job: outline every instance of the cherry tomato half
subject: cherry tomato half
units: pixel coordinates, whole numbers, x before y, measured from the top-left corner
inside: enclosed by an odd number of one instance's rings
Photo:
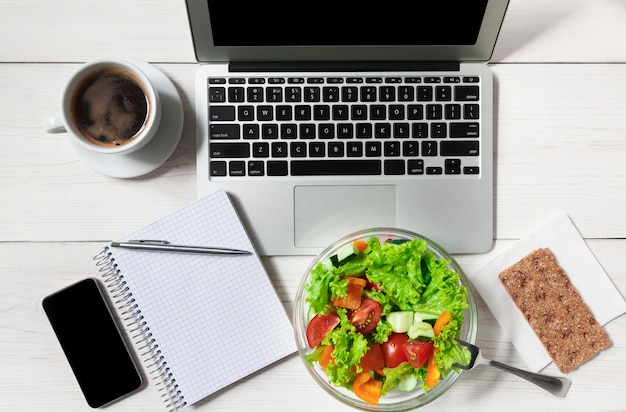
[[[427,362],[433,351],[433,342],[431,341],[412,340],[405,343],[404,348],[405,354],[408,362],[415,368],[419,368]]]
[[[407,361],[407,358],[405,350],[405,346],[409,339],[407,335],[403,333],[391,333],[389,336],[387,341],[381,344],[381,346],[386,366],[390,368],[397,367],[401,363]]]
[[[306,335],[307,341],[310,347],[313,348],[320,344],[324,337],[340,323],[340,320],[337,314],[332,313],[327,315],[316,315],[310,320],[306,330]]]
[[[362,334],[367,334],[374,330],[380,319],[382,311],[381,305],[376,301],[372,299],[366,298],[361,303],[360,307],[349,314],[351,324],[355,326],[357,331]]]
[[[364,371],[377,370],[382,369],[385,365],[382,349],[380,344],[373,344],[369,349],[363,356],[360,361],[360,365]]]

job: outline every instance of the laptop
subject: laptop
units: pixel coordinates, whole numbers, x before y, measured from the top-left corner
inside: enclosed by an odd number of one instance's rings
[[[186,0],[196,57],[200,65],[196,77],[197,176],[198,197],[221,188],[229,193],[261,255],[313,255],[352,232],[375,227],[396,227],[423,234],[452,253],[480,253],[491,248],[494,235],[493,152],[493,77],[486,64],[492,53],[509,0],[422,1],[369,4],[354,1],[270,2],[246,2],[235,0]]]

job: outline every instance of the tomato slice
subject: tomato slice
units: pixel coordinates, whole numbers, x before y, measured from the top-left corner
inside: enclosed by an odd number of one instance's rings
[[[381,305],[375,300],[367,298],[362,301],[360,306],[357,310],[353,311],[349,314],[350,323],[355,326],[357,331],[364,335],[374,330],[380,319],[382,311]]]
[[[373,379],[369,372],[362,372],[357,374],[355,382],[353,384],[353,391],[357,397],[373,405],[378,405],[382,386],[382,381],[375,379]]]
[[[310,320],[306,330],[306,335],[307,341],[310,347],[313,348],[320,344],[324,337],[340,323],[340,320],[337,314],[332,313],[325,315],[316,315]]]
[[[341,296],[335,298],[332,302],[333,306],[340,307],[350,309],[358,309],[361,305],[361,297],[364,288],[367,282],[365,279],[354,277],[346,277],[341,280],[347,280],[346,295],[345,297]]]
[[[409,339],[407,335],[403,333],[391,333],[389,336],[387,341],[381,344],[385,365],[390,368],[397,367],[401,363],[407,361],[407,357],[404,348]]]
[[[382,349],[380,344],[373,344],[370,348],[363,356],[360,361],[360,365],[363,369],[365,371],[382,369],[385,365]]]
[[[433,351],[433,342],[431,341],[412,340],[405,343],[404,348],[405,353],[407,360],[414,368],[418,368],[425,364],[429,359]]]

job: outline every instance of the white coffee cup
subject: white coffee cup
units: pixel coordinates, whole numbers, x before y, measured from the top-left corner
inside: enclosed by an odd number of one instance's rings
[[[142,70],[131,61],[117,58],[106,58],[85,63],[70,75],[63,88],[61,100],[61,114],[44,120],[44,129],[49,133],[67,132],[69,139],[84,148],[95,152],[107,154],[130,153],[146,145],[156,133],[160,123],[162,110],[159,95],[150,80]]]

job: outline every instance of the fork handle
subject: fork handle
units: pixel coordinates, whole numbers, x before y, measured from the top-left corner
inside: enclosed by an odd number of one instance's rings
[[[489,360],[489,365],[511,373],[539,386],[542,388],[559,397],[564,397],[569,389],[571,382],[568,378],[544,375],[523,370],[492,360]]]

